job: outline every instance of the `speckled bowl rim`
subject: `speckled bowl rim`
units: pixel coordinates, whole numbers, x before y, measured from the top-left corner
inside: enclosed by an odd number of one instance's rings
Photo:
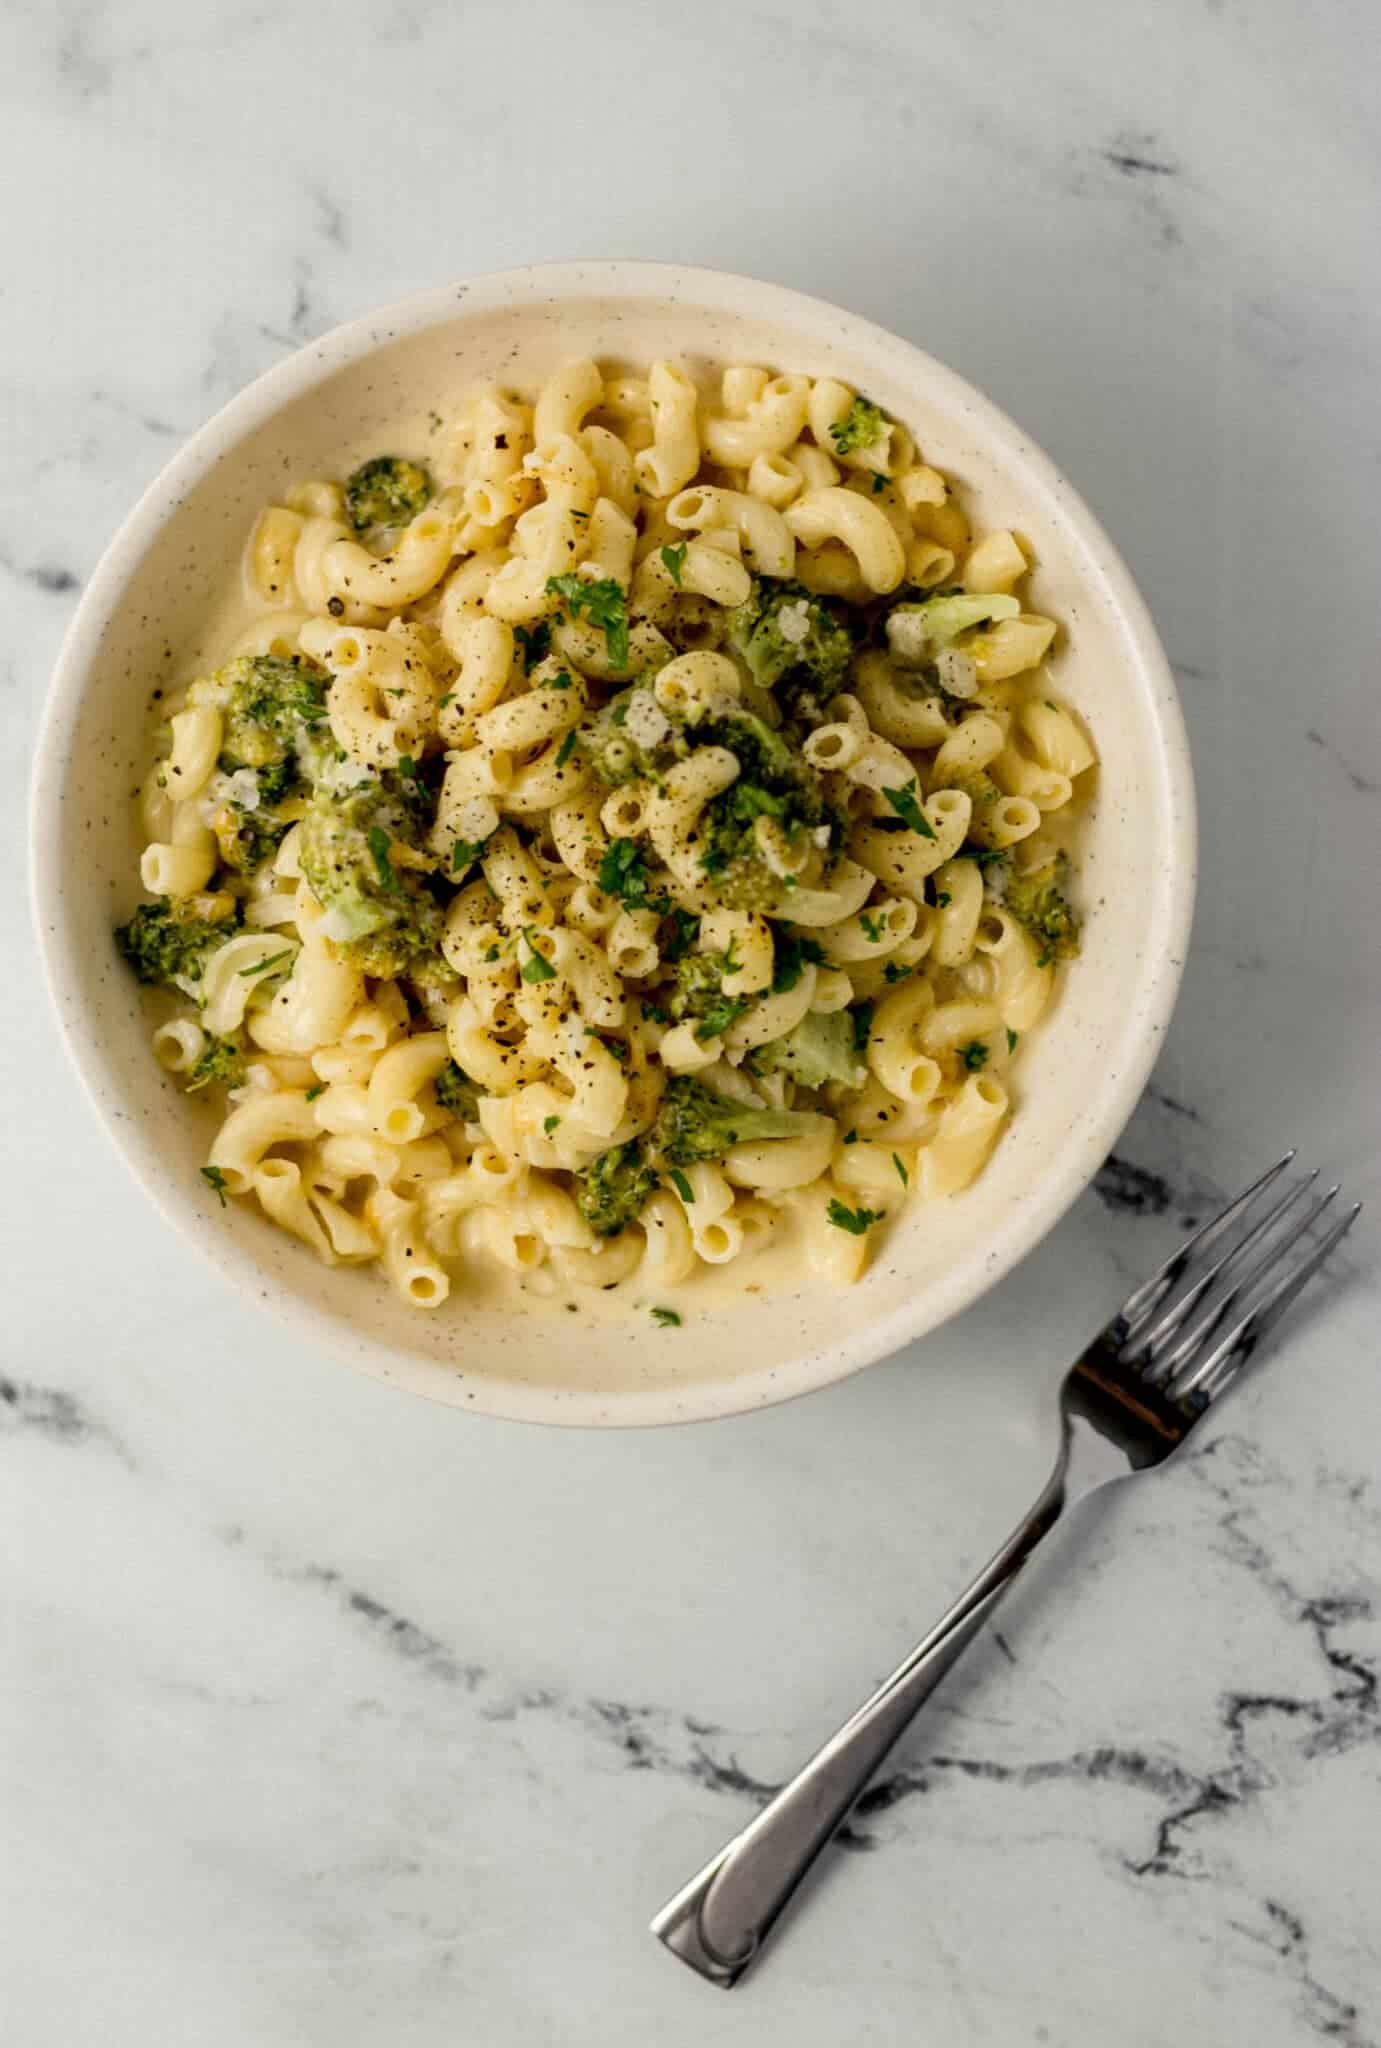
[[[537,1386],[483,1374],[464,1375],[465,1409],[516,1420],[583,1426],[635,1426],[710,1419],[751,1410],[835,1383],[937,1328],[993,1286],[1051,1230],[1091,1181],[1135,1108],[1168,1027],[1183,971],[1196,889],[1197,822],[1189,743],[1171,670],[1140,592],[1104,529],[1054,464],[1008,416],[963,378],[909,342],[829,302],[760,280],[695,266],[606,260],[526,266],[432,288],[342,324],[260,375],[195,433],[146,489],[99,561],[69,627],[57,661],[35,753],[30,820],[32,895],[40,951],[61,1037],[100,1123],[157,1210],[232,1284],[246,1287],[286,1325],[340,1354],[342,1327],[275,1282],[228,1234],[208,1230],[204,1213],[171,1172],[145,1173],[127,1140],[120,1111],[103,1093],[98,1046],[73,1013],[64,906],[58,886],[64,760],[90,672],[116,605],[145,553],[188,493],[226,452],[289,403],[373,351],[464,314],[601,296],[628,301],[658,299],[780,324],[887,361],[966,420],[1050,506],[1090,556],[1135,655],[1159,751],[1154,776],[1168,856],[1158,864],[1144,965],[1126,1000],[1140,1027],[1115,1069],[1095,1084],[1075,1141],[1053,1160],[1004,1227],[905,1308],[864,1322],[832,1352],[713,1382],[614,1392]],[[405,1362],[385,1343],[355,1333],[346,1354],[361,1370],[453,1405],[463,1398],[456,1376],[414,1357]]]

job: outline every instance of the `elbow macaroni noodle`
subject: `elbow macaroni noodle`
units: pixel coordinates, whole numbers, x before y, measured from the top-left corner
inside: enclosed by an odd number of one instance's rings
[[[559,366],[535,395],[485,386],[433,421],[427,462],[377,457],[343,485],[312,479],[259,513],[245,546],[242,615],[219,649],[224,668],[162,703],[157,762],[141,788],[141,879],[171,931],[210,932],[198,967],[143,973],[175,990],[152,1035],[164,1074],[224,1104],[204,1173],[218,1197],[243,1197],[331,1266],[373,1264],[419,1310],[503,1284],[541,1302],[596,1288],[644,1309],[728,1266],[750,1277],[769,1246],[840,1286],[860,1277],[881,1224],[911,1200],[944,1199],[978,1177],[1018,1100],[1012,1062],[1053,997],[1075,927],[1059,882],[1098,755],[1046,668],[1057,626],[1026,606],[1029,546],[1007,529],[973,534],[951,481],[924,460],[907,430],[838,380],[731,363],[707,390],[674,361],[623,375],[584,357]],[[683,1089],[711,1089],[725,1114],[789,1113],[789,1135],[729,1137],[681,1168],[668,1161],[662,1115]],[[305,678],[316,709],[285,755],[271,714],[235,695],[246,664],[251,681]],[[647,1168],[636,1205],[612,1228],[589,1191],[611,1161]],[[417,956],[388,951],[401,905],[430,936]],[[354,494],[378,471],[400,495],[360,517]],[[895,604],[923,607],[901,649],[882,629]],[[338,821],[327,861],[311,851],[322,816]]]

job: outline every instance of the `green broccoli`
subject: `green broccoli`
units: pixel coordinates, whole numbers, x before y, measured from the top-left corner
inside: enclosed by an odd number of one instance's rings
[[[345,486],[346,509],[351,524],[358,533],[375,528],[395,528],[404,525],[422,511],[432,496],[432,482],[426,468],[406,458],[383,455],[365,462],[352,473]]]
[[[721,1157],[736,1144],[804,1135],[815,1127],[811,1117],[803,1113],[752,1108],[723,1097],[690,1076],[672,1076],[652,1130],[644,1136],[607,1149],[576,1177],[577,1208],[598,1236],[614,1236],[635,1219],[661,1183],[660,1168],[681,1184],[680,1168]]]
[[[329,729],[326,708],[327,675],[315,666],[295,657],[260,656],[239,658],[191,686],[188,702],[215,706],[222,716],[222,741],[218,765],[226,779],[224,798],[211,821],[224,864],[240,873],[254,872],[277,849],[292,822],[283,809],[284,799],[301,793],[339,753]]]
[[[829,433],[836,454],[841,457],[871,447],[883,438],[886,428],[892,424],[889,415],[873,402],[859,393],[854,399],[846,414],[829,428]]]
[[[414,867],[400,856],[418,853],[426,831],[427,791],[417,780],[385,773],[381,778],[368,777],[340,797],[318,790],[301,821],[300,860],[303,873],[327,914],[323,929],[343,959],[375,979],[406,976],[429,985],[451,985],[457,976],[439,951],[446,910]]]
[[[670,1081],[650,1137],[651,1156],[678,1168],[719,1158],[736,1144],[802,1136],[816,1128],[816,1121],[807,1113],[749,1107],[720,1095],[689,1075],[675,1075]]]
[[[327,721],[326,692],[330,677],[304,659],[267,655],[236,658],[209,679],[193,684],[188,699],[217,705],[224,721],[219,766],[228,773],[245,769],[257,771],[259,800],[271,802],[281,798],[300,774],[314,780],[324,761],[336,752]]]
[[[847,1010],[826,1014],[809,1011],[788,1034],[761,1047],[752,1056],[753,1070],[758,1073],[781,1071],[803,1087],[814,1089],[833,1083],[849,1089],[860,1089],[867,1077],[867,1069],[856,1048],[854,1020]]]
[[[639,1141],[633,1140],[607,1149],[577,1175],[576,1200],[581,1215],[599,1237],[616,1236],[635,1219],[660,1184],[656,1170],[649,1164]]]
[[[246,1059],[236,1040],[213,1036],[208,1036],[204,1047],[191,1068],[186,1087],[187,1092],[194,1092],[209,1086],[240,1087],[246,1080]]]
[[[476,1121],[479,1092],[476,1085],[452,1059],[435,1078],[434,1087],[437,1102],[465,1123]]]
[[[854,652],[853,635],[843,612],[796,581],[755,577],[749,598],[729,614],[728,646],[740,657],[756,684],[769,689],[791,675],[810,688],[820,705],[843,688]]]
[[[921,601],[896,603],[886,615],[885,630],[891,658],[902,668],[921,668],[931,664],[942,650],[953,646],[970,630],[1019,615],[1021,608],[1018,599],[1008,594],[974,595],[954,590],[933,595]]]
[[[737,966],[730,953],[687,953],[675,963],[675,991],[669,1002],[670,1013],[676,1020],[695,1019],[697,1024],[695,1035],[702,1043],[721,1034],[750,1006],[747,998],[726,996],[723,990],[723,978]]]
[[[779,733],[748,712],[737,712],[699,725],[696,735],[698,744],[728,748],[740,762],[740,777],[706,805],[690,839],[712,891],[722,903],[741,909],[771,911],[779,902],[784,884],[763,859],[756,826],[759,818],[773,819],[792,843],[808,832],[821,852],[832,853],[843,840],[844,823],[825,801],[818,775]]]
[[[1038,965],[1045,967],[1060,959],[1074,957],[1079,951],[1080,920],[1060,887],[1067,873],[1068,859],[1062,852],[1042,867],[1026,875],[1010,875],[1001,901],[1013,917],[1029,931],[1039,946]]]
[[[266,808],[261,804],[250,810],[231,797],[215,814],[212,823],[222,862],[237,873],[253,873],[274,855],[290,828],[292,819],[282,816],[274,807]]]
[[[695,745],[726,747],[738,757],[741,780],[765,789],[816,787],[816,778],[786,736],[747,709],[736,709],[719,717],[701,721],[695,728]]]
[[[237,920],[233,915],[217,922],[202,918],[166,897],[139,905],[126,925],[115,930],[117,945],[141,982],[175,987],[195,999],[199,996],[206,959],[236,930]]]

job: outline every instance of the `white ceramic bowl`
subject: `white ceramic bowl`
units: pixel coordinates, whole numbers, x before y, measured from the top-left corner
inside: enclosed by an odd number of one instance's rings
[[[1167,662],[1130,574],[1079,497],[1017,427],[962,379],[902,340],[829,304],[746,278],[671,266],[612,262],[525,268],[426,293],[336,330],[261,377],[196,434],[145,493],[96,569],[61,652],[37,756],[33,811],[33,872],[41,943],[65,1041],[109,1135],[158,1207],[243,1295],[260,1300],[307,1336],[378,1377],[443,1401],[509,1417],[588,1425],[647,1424],[728,1414],[799,1394],[847,1375],[941,1324],[998,1279],[1052,1227],[1097,1170],[1136,1103],[1170,1016],[1186,947],[1194,893],[1195,817],[1186,735]],[[504,1319],[467,1310],[462,1293],[434,1316],[407,1309],[368,1271],[330,1271],[239,1203],[222,1213],[199,1174],[207,1125],[154,1062],[134,983],[113,949],[111,927],[138,896],[130,794],[139,773],[145,698],[235,560],[254,512],[289,480],[332,470],[338,450],[387,431],[399,416],[486,377],[533,384],[560,360],[585,353],[640,364],[660,355],[841,375],[909,424],[928,459],[955,476],[982,524],[1017,527],[1035,547],[1037,603],[1068,628],[1059,681],[1096,733],[1103,761],[1080,887],[1089,911],[1084,952],[1018,1069],[1019,1111],[976,1186],[944,1204],[908,1208],[861,1285],[844,1295],[802,1291],[700,1316],[678,1333],[654,1333],[641,1315],[613,1327],[562,1314]]]

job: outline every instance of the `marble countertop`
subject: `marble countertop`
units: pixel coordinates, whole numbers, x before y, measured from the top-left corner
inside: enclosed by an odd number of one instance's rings
[[[6,1682],[0,1696],[0,2037],[17,2048],[386,2048],[883,2043],[1229,2048],[1381,2043],[1381,1390],[1376,1343],[1381,726],[1377,717],[1378,76],[1367,0],[1303,13],[1285,0],[985,7],[765,0],[656,9],[622,0],[321,8],[57,1],[0,19],[6,486],[0,493],[1,680],[7,716],[0,1055],[6,1088],[9,1334],[0,1397]],[[600,1438],[481,1423],[401,1397],[291,1343],[181,1251],[99,1138],[54,1042],[22,900],[24,782],[47,671],[76,597],[120,515],[183,438],[254,374],[336,321],[421,285],[528,260],[612,252],[750,270],[837,299],[913,338],[982,385],[1051,451],[1111,528],[1150,600],[1180,676],[1201,781],[1202,901],[1182,1002],[1152,1089],[1097,1184],[1035,1255],[961,1321],[847,1385],[778,1411],[694,1430]],[[997,1540],[1044,1475],[1049,1385],[1092,1323],[1211,1202],[1291,1141],[1373,1202],[1337,1275],[1177,1467],[1111,1499],[1027,1588],[918,1725],[772,1957],[729,1999],[693,1979],[646,1936],[646,1918],[899,1656]],[[1016,1413],[994,1367],[1020,1343],[1040,1362]]]

